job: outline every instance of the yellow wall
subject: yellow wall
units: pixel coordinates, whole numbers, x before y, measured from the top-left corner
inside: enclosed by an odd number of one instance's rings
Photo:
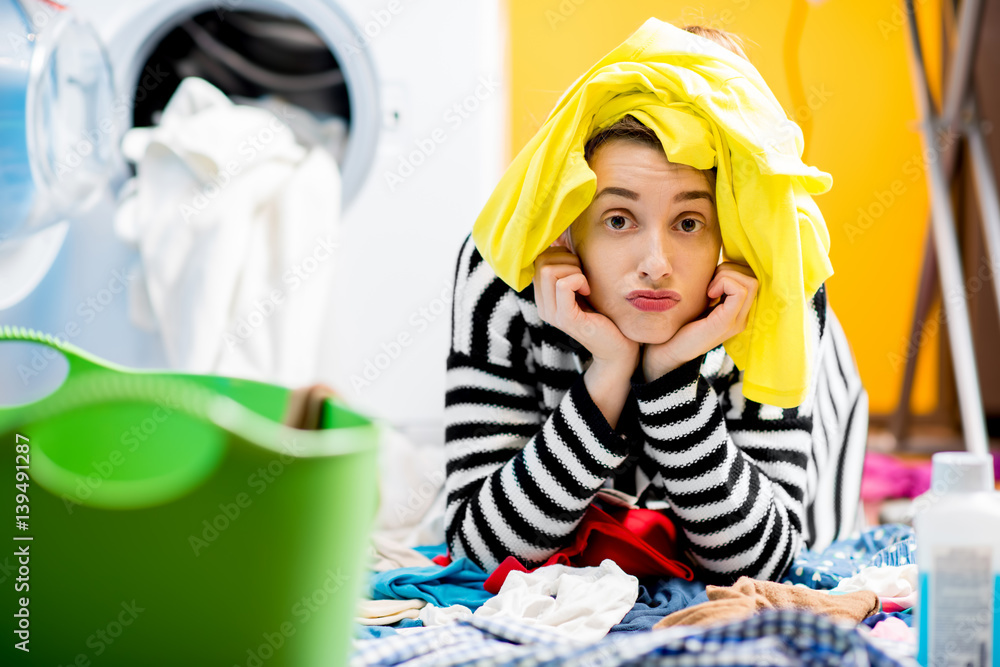
[[[678,25],[698,23],[735,32],[747,40],[750,57],[790,116],[801,124],[806,135],[804,160],[833,175],[833,190],[816,198],[831,232],[831,260],[836,273],[828,282],[829,299],[851,342],[874,413],[886,413],[895,408],[908,341],[927,220],[926,164],[915,122],[917,117],[911,80],[908,36],[898,0],[831,0],[815,5],[802,0],[721,0],[689,4],[647,1],[569,0],[508,0],[510,37],[511,123],[511,157],[519,150],[541,124],[563,90],[651,15]],[[913,404],[917,412],[929,412],[937,401],[937,334],[923,337]],[[787,79],[783,49],[790,16],[803,27],[797,61],[789,58],[792,83]],[[938,53],[935,27],[928,19],[921,21],[928,53]],[[938,0],[916,0],[923,17],[937,17]],[[859,209],[870,209],[871,218],[860,218]]]

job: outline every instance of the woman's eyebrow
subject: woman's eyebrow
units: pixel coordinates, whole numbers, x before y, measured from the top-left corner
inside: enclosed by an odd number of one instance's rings
[[[604,188],[595,196],[594,200],[595,200],[605,195],[617,195],[635,201],[639,200],[640,196],[637,192],[621,187],[613,186],[609,186]]]
[[[675,195],[674,200],[676,202],[680,202],[701,199],[705,199],[714,204],[714,198],[708,191],[702,190],[694,190],[692,191],[687,191],[681,192]]]

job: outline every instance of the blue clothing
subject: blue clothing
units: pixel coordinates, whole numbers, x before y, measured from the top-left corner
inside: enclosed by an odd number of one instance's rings
[[[634,606],[617,625],[611,628],[610,632],[624,632],[647,631],[660,620],[671,613],[708,600],[705,584],[697,581],[689,581],[679,578],[670,578],[657,580],[649,579],[640,584],[638,597]]]
[[[873,564],[906,564],[898,561],[915,553],[915,549],[895,546],[912,538],[914,533],[911,527],[900,524],[887,524],[866,529],[857,537],[838,540],[819,552],[802,549],[792,563],[781,583],[802,584],[814,589],[825,590],[835,588],[840,581],[856,574],[864,567]],[[881,552],[878,563],[872,561]]]
[[[419,620],[406,618],[394,624],[383,626],[368,626],[356,623],[354,636],[358,639],[377,639],[397,634],[396,629],[410,627],[422,627],[423,623]]]
[[[436,545],[425,545],[413,547],[414,550],[426,557],[430,559],[443,555],[447,552],[447,544],[443,542]]]
[[[847,628],[828,617],[797,610],[766,610],[750,618],[711,627],[683,626],[653,632],[612,634],[597,642],[582,645],[551,629],[527,624],[510,619],[473,617],[445,626],[432,627],[417,633],[398,634],[381,640],[358,641],[350,663],[359,666],[414,664],[442,667],[473,664],[510,665],[543,665],[557,667],[587,667],[597,664],[607,667],[652,663],[665,667],[678,667],[694,664],[706,666],[761,665],[781,664],[790,667],[818,665],[864,665],[874,667],[900,667],[913,664],[912,648],[900,642],[876,643],[856,628]]]
[[[875,554],[871,559],[869,566],[899,566],[911,564],[916,564],[916,538],[911,536],[901,541],[886,547]]]
[[[439,607],[445,607],[457,604],[463,605],[474,611],[493,596],[482,587],[488,576],[481,568],[467,558],[461,558],[444,567],[436,566],[399,568],[383,572],[372,573],[370,581],[373,599],[425,600]]]
[[[873,628],[879,622],[885,620],[890,617],[895,617],[904,621],[908,626],[913,627],[913,612],[912,608],[899,612],[879,612],[863,620],[862,623]]]

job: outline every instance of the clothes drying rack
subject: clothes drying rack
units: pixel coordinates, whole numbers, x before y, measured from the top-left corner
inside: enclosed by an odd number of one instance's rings
[[[930,89],[917,23],[913,0],[904,0],[913,58],[912,64],[922,137],[927,163],[927,175],[931,204],[930,221],[925,242],[918,296],[909,340],[917,340],[929,314],[937,272],[941,285],[943,314],[946,320],[957,389],[964,443],[968,451],[980,454],[989,453],[989,443],[974,350],[970,319],[950,189],[958,161],[957,140],[962,136],[967,145],[983,225],[988,257],[994,273],[1000,266],[1000,204],[993,165],[982,134],[978,104],[973,83],[972,68],[980,34],[984,2],[980,0],[963,0],[959,9],[952,58],[947,69],[940,113],[936,108]],[[916,364],[916,353],[907,353],[899,402],[889,424],[897,442],[902,442],[910,419],[910,401]],[[1000,309],[1000,290],[994,277],[994,294]],[[942,0],[943,12],[951,11],[950,0]],[[936,140],[940,135],[946,139],[940,149]]]

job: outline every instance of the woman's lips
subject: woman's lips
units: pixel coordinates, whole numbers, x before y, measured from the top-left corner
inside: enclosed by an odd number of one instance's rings
[[[642,311],[651,312],[660,312],[668,310],[678,304],[679,300],[669,297],[658,298],[640,297],[635,297],[628,300],[633,306]]]
[[[674,290],[662,289],[658,290],[642,289],[630,291],[626,298],[633,306],[642,311],[651,312],[660,312],[668,310],[678,303],[681,299],[680,294]]]

